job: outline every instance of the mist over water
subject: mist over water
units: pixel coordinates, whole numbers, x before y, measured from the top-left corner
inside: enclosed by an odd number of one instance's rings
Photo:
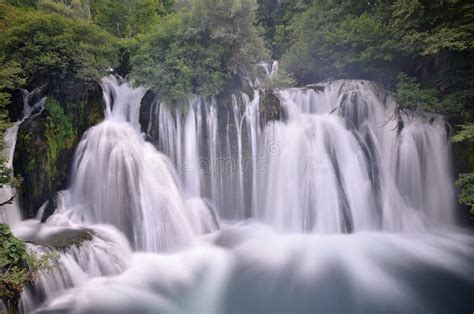
[[[69,189],[58,194],[59,204],[55,213],[43,224],[34,219],[15,225],[16,236],[38,244],[31,247],[39,252],[54,250],[60,253],[59,272],[42,274],[38,286],[23,293],[22,311],[93,313],[114,312],[166,313],[359,312],[470,312],[474,307],[474,239],[471,234],[456,227],[455,202],[447,128],[443,117],[420,114],[403,117],[403,129],[393,115],[395,104],[388,94],[370,82],[347,80],[329,82],[310,87],[275,91],[287,116],[286,121],[261,122],[261,96],[257,88],[253,99],[244,93],[234,95],[225,106],[213,98],[191,97],[185,107],[174,108],[156,99],[150,110],[149,125],[139,125],[139,108],[146,89],[132,87],[118,77],[103,78],[105,120],[87,131],[77,149]]]

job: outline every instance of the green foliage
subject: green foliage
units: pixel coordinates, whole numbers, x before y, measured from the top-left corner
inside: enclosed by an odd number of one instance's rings
[[[137,50],[131,57],[132,71],[130,76],[137,84],[150,86],[170,102],[175,102],[183,99],[191,93],[206,95],[217,93],[229,74],[222,71],[225,66],[226,53],[219,43],[212,41],[206,33],[197,29],[193,28],[188,14],[176,13],[163,18],[157,26],[156,31],[139,39]]]
[[[52,98],[48,98],[45,105],[48,115],[46,125],[46,137],[47,141],[46,143],[48,148],[47,153],[46,170],[50,177],[55,177],[58,170],[58,166],[57,161],[62,151],[71,149],[77,140],[72,123],[71,118],[66,115],[63,108],[58,101]]]
[[[458,126],[460,127],[460,131],[450,139],[455,143],[462,142],[469,142],[474,143],[474,124],[470,123],[467,123],[463,125]]]
[[[443,109],[439,105],[439,101],[436,96],[436,91],[432,89],[423,89],[415,78],[408,77],[405,73],[401,73],[398,77],[398,81],[397,81],[395,98],[398,105],[404,109],[413,110],[421,110],[431,112],[441,112]]]
[[[263,29],[262,31],[266,46],[270,48],[274,59],[280,59],[283,53],[289,48],[290,38],[291,35],[289,26],[292,22],[294,17],[297,16],[307,8],[311,1],[309,0],[258,0],[258,6],[256,11],[256,15],[258,23]]]
[[[272,77],[268,77],[267,73],[262,73],[261,77],[259,77],[260,88],[264,89],[269,90],[292,87],[296,85],[296,83],[293,77],[285,71],[283,70],[278,70]]]
[[[404,72],[418,79],[424,87],[434,88],[444,93],[462,89],[467,90],[466,82],[459,84],[453,83],[453,76],[467,78],[472,58],[474,23],[474,6],[466,1],[421,2],[417,1],[396,1],[392,3],[352,0],[337,1],[332,0],[306,2],[306,7],[291,18],[284,27],[289,33],[286,37],[289,48],[283,53],[282,64],[290,73],[294,73],[300,83],[308,83],[333,78],[362,78],[375,79],[389,85],[393,84],[399,72]]]
[[[203,95],[215,95],[221,90],[227,80],[233,76],[247,77],[253,74],[254,66],[266,53],[263,43],[254,24],[254,16],[253,11],[256,4],[252,1],[200,0],[191,1],[190,11],[184,11],[168,15],[157,22],[153,31],[148,34],[138,37],[136,43],[132,44],[130,64],[132,69],[130,75],[136,84],[147,85],[156,91],[170,103],[176,103],[186,98],[192,93]]]
[[[4,301],[7,306],[14,308],[25,285],[29,284],[34,282],[36,273],[40,270],[51,271],[54,269],[54,262],[58,257],[56,253],[44,254],[40,256],[36,254],[28,252],[26,246],[25,242],[14,237],[8,225],[4,224],[0,224],[0,298]]]
[[[6,107],[10,99],[10,92],[24,82],[20,75],[21,71],[18,63],[10,61],[11,62],[6,62],[4,56],[0,54],[0,137],[0,187],[7,185],[13,185],[17,183],[14,178],[11,170],[6,163],[7,163],[7,156],[5,156],[5,150],[4,135],[6,130],[10,125],[8,114]],[[6,200],[0,200],[1,202]]]
[[[91,20],[91,10],[90,5],[88,0],[37,0],[37,7],[41,10],[47,12],[53,13],[57,13],[68,17],[78,19]]]
[[[473,216],[474,214],[474,172],[473,172],[465,174],[460,174],[459,179],[456,183],[456,185],[460,188],[460,192],[459,197],[460,203],[464,204],[470,207],[470,211]]]
[[[27,84],[37,86],[47,83],[50,93],[61,99],[75,100],[83,98],[85,94],[96,88],[97,82],[115,62],[116,53],[115,46],[116,40],[98,27],[81,20],[74,20],[55,14],[46,14],[35,11],[22,16],[15,26],[8,28],[0,39],[0,48],[4,54],[9,56],[9,60],[17,63],[21,67],[23,76],[28,78]]]
[[[8,225],[0,224],[0,237],[2,241],[0,241],[1,245],[2,254],[0,254],[0,267],[3,269],[8,268],[13,265],[18,265],[26,259],[26,247],[24,242],[14,237],[13,236]]]
[[[35,7],[37,2],[37,0],[7,0],[6,2],[9,4],[20,7]]]
[[[373,4],[356,1],[345,1],[341,2],[330,0],[312,2],[307,9],[293,18],[287,29],[290,33],[289,38],[291,43],[282,58],[282,66],[290,72],[294,74],[300,83],[308,83],[333,78],[355,77],[373,79],[389,76],[392,68],[391,63],[394,59],[393,48],[396,42],[391,36],[390,26],[379,15],[371,13],[374,9]]]
[[[192,3],[191,16],[193,20],[193,24],[198,28],[209,33],[211,39],[221,44],[229,55],[228,70],[235,74],[248,75],[253,72],[255,64],[269,57],[265,48],[263,40],[259,35],[259,29],[255,26],[256,20],[255,12],[256,8],[256,4],[255,0],[195,0],[190,3]]]
[[[162,16],[171,13],[174,2],[173,0],[136,0],[132,1],[128,0],[104,0],[100,1],[92,1],[91,8],[94,22],[109,32],[121,38],[129,38],[144,32],[149,28]]]
[[[386,71],[382,71],[382,64],[392,61],[394,57],[392,49],[394,41],[390,39],[390,31],[388,25],[376,16],[364,12],[359,16],[348,15],[338,23],[335,29],[327,32],[323,35],[330,51],[335,53],[330,56],[330,59],[339,73],[359,73],[362,75],[370,74],[375,78],[379,75],[384,75]]]
[[[474,215],[474,172],[469,172],[471,173],[460,174],[459,178],[456,184],[460,190],[459,197],[460,203],[464,204],[470,207],[470,211],[471,215]],[[467,152],[471,164],[474,162],[474,123],[465,123],[467,124],[460,125],[458,133],[451,138],[452,142],[456,143],[460,143],[461,147],[464,147],[463,151]],[[471,166],[470,169],[471,170],[474,168]]]

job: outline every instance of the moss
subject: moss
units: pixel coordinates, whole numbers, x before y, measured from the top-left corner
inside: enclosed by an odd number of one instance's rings
[[[5,224],[0,224],[0,298],[6,306],[8,313],[14,313],[18,311],[18,304],[20,297],[25,285],[30,285],[34,283],[38,270],[45,269],[50,271],[54,269],[54,261],[59,257],[55,254],[46,254],[41,256],[28,252],[24,241],[16,238],[12,233],[9,226]]]
[[[91,232],[92,231],[85,230],[81,230],[79,231],[75,231],[68,234],[63,234],[63,238],[47,243],[48,246],[57,249],[64,249],[69,248],[73,246],[80,247],[84,242],[91,241],[93,240],[93,236]]]
[[[54,178],[57,176],[67,172],[67,166],[66,168],[57,162],[60,157],[62,151],[71,150],[77,141],[77,139],[72,125],[71,118],[67,116],[58,101],[53,98],[49,98],[46,103],[46,109],[49,115],[47,118],[46,129],[47,158],[45,170],[50,178]]]
[[[18,133],[18,139],[14,156],[14,164],[15,174],[23,179],[22,192],[20,198],[20,205],[25,218],[35,217],[39,208],[47,201],[50,201],[45,213],[46,217],[54,211],[54,198],[56,191],[66,188],[70,164],[74,156],[74,150],[82,134],[90,127],[103,119],[100,88],[97,92],[86,96],[87,100],[76,103],[62,103],[50,96],[45,104],[46,110],[25,120],[20,126]]]

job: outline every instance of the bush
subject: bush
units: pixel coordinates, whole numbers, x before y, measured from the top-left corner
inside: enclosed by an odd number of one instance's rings
[[[28,252],[26,246],[25,242],[14,237],[8,225],[4,224],[0,224],[0,298],[12,312],[17,308],[19,298],[25,285],[34,283],[36,274],[40,269],[50,271],[54,270],[54,261],[58,258],[57,254],[45,254],[41,256]]]
[[[157,26],[154,32],[139,39],[131,59],[132,68],[130,76],[135,82],[135,84],[149,86],[156,91],[169,102],[173,103],[184,99],[192,93],[200,94],[204,96],[218,93],[229,75],[226,65],[228,54],[220,43],[211,39],[208,33],[194,27],[187,13],[176,13],[163,18]]]
[[[460,174],[459,179],[456,183],[456,184],[460,189],[459,200],[461,204],[464,204],[470,207],[470,211],[471,215],[474,215],[474,172],[469,173],[465,174]]]
[[[22,11],[17,20],[7,22],[13,25],[5,30],[0,38],[0,50],[9,57],[10,62],[16,62],[21,69],[22,75],[27,78],[27,85],[32,88],[47,84],[49,92],[58,99],[72,101],[82,100],[91,91],[97,88],[97,82],[118,62],[118,53],[116,49],[116,40],[110,35],[96,26],[81,20],[75,20],[56,14],[47,14],[36,11]]]
[[[61,106],[58,101],[53,98],[48,98],[45,105],[48,115],[46,125],[46,135],[48,151],[48,156],[46,164],[46,170],[50,177],[54,177],[57,171],[63,171],[67,174],[67,169],[61,169],[58,166],[57,161],[63,151],[71,149],[75,145],[77,138],[73,128],[71,118],[65,114],[64,110]]]
[[[253,76],[256,63],[268,56],[255,24],[255,1],[247,0],[232,1],[228,0],[196,0],[191,2],[191,7],[165,17],[159,20],[149,34],[138,37],[131,50],[131,70],[130,77],[139,85],[147,85],[160,94],[169,102],[174,103],[184,99],[193,93],[204,96],[215,95],[221,91],[224,85],[230,78],[238,76],[242,79]]]

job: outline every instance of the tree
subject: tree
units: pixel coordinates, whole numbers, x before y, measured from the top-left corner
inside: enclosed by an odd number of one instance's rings
[[[93,1],[91,4],[92,14],[94,23],[102,27],[110,33],[122,38],[129,38],[141,33],[146,32],[160,17],[172,12],[174,3],[174,0],[136,0],[132,1],[126,0],[105,0],[101,1]]]
[[[81,20],[75,20],[56,14],[47,14],[36,12],[29,12],[24,14],[8,28],[4,31],[0,40],[0,50],[21,68],[22,75],[27,78],[26,86],[32,88],[47,84],[49,93],[63,101],[73,101],[80,100],[90,91],[97,87],[97,83],[104,74],[117,63],[116,42],[114,38],[96,26]]]
[[[249,76],[253,73],[255,64],[269,57],[269,55],[260,36],[260,32],[256,25],[256,17],[255,12],[257,7],[255,0],[194,0],[192,3],[191,16],[195,25],[200,29],[209,33],[211,39],[223,44],[225,50],[228,51],[230,59],[228,63],[228,68],[232,73],[244,76]]]
[[[194,0],[180,12],[163,17],[155,23],[153,31],[137,37],[137,42],[131,47],[131,69],[130,76],[136,84],[149,86],[167,100],[173,103],[184,99],[193,93],[204,96],[215,95],[221,91],[226,81],[233,77],[247,78],[252,76],[256,63],[268,56],[255,24],[255,2],[250,0],[235,1],[225,0]]]
[[[132,69],[130,76],[136,84],[150,86],[167,100],[172,103],[184,99],[192,93],[203,95],[210,95],[218,92],[229,74],[226,70],[227,53],[219,43],[211,39],[208,33],[193,26],[189,14],[177,13],[164,18],[158,23],[155,31],[139,39],[131,58]]]

